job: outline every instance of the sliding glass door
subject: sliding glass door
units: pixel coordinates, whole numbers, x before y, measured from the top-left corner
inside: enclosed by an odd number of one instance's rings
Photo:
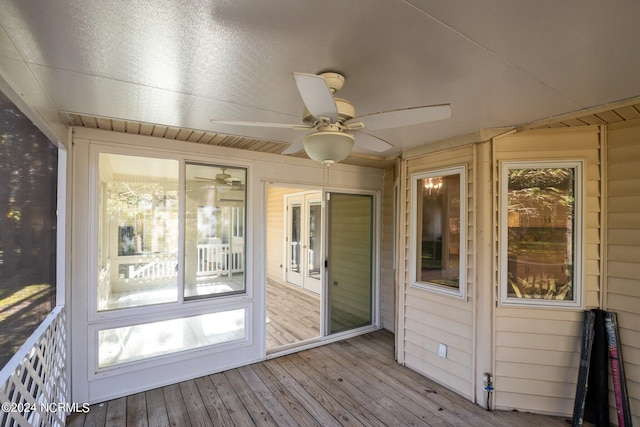
[[[365,330],[375,324],[375,242],[374,219],[375,199],[373,194],[339,193],[313,190],[301,191],[284,189],[282,214],[274,208],[279,205],[268,201],[267,206],[274,206],[267,213],[271,233],[267,232],[268,241],[267,247],[277,251],[278,245],[272,242],[283,238],[285,249],[281,258],[267,255],[267,328],[267,351],[275,352],[284,348],[289,349],[298,342],[308,344],[311,339],[319,339],[356,329]],[[287,285],[295,286],[276,287],[274,282],[280,272]],[[318,299],[313,308],[302,301],[316,295]],[[314,334],[297,335],[313,326]],[[274,229],[283,223],[282,232],[278,235]],[[284,257],[285,272],[281,272],[282,265],[278,265]],[[278,197],[278,191],[274,189],[272,198]],[[311,322],[311,317],[320,320]]]
[[[328,293],[328,333],[331,334],[373,324],[373,256],[374,250],[373,227],[373,195],[328,193],[328,275],[327,279]]]

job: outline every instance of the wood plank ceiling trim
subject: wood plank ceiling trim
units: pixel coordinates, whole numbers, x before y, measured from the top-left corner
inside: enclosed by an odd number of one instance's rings
[[[144,135],[195,143],[220,146],[267,153],[280,154],[287,148],[288,144],[251,138],[220,134],[208,131],[174,127],[140,122],[60,111],[59,118],[68,126],[86,127],[132,134]],[[519,130],[574,127],[616,123],[640,118],[640,96],[626,100],[528,123],[515,128]],[[343,163],[348,164],[380,168],[388,168],[394,164],[395,157],[390,158],[352,153]],[[303,151],[292,156],[306,159],[307,155]]]
[[[572,127],[592,125],[609,124],[632,120],[640,118],[640,97],[635,97],[630,99],[614,103],[549,118],[529,123],[519,127],[520,130],[535,129]]]
[[[74,126],[91,128],[140,135],[150,136],[168,139],[208,145],[215,145],[232,148],[275,154],[280,154],[290,145],[285,143],[215,133],[210,131],[182,128],[118,119],[60,111],[59,116],[64,124],[69,127]],[[387,168],[394,164],[395,158],[388,159],[383,157],[353,153],[342,163],[354,165],[381,168]],[[290,156],[294,157],[307,158],[306,154],[302,151]]]
[[[273,142],[214,133],[209,131],[174,127],[141,122],[65,112],[60,112],[59,117],[68,126],[84,127],[133,134],[157,137],[167,139],[204,144],[224,146],[264,152],[281,153],[289,144]]]

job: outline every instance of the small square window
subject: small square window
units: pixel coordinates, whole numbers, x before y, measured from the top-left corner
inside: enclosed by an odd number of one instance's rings
[[[562,162],[546,161],[542,162],[503,162],[501,173],[501,225],[501,303],[507,305],[514,304],[581,307],[582,298],[582,275],[581,271],[582,245],[582,161]]]
[[[412,211],[411,230],[412,241],[411,246],[411,286],[459,297],[465,297],[465,284],[466,216],[465,167],[452,168],[414,174],[411,177],[411,197],[414,207]]]

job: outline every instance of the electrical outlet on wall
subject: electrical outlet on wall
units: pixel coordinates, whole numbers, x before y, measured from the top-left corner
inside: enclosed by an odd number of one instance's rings
[[[446,358],[447,356],[447,345],[440,343],[439,346],[438,352],[438,356],[442,358]]]

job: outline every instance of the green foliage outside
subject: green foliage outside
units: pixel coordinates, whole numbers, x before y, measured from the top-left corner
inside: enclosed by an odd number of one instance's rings
[[[525,168],[509,170],[508,197],[509,226],[508,231],[508,259],[509,297],[557,300],[573,299],[573,260],[574,206],[575,202],[574,189],[574,172],[572,168]]]
[[[57,169],[57,148],[0,92],[0,368],[5,364],[51,311],[55,305],[56,213]]]

